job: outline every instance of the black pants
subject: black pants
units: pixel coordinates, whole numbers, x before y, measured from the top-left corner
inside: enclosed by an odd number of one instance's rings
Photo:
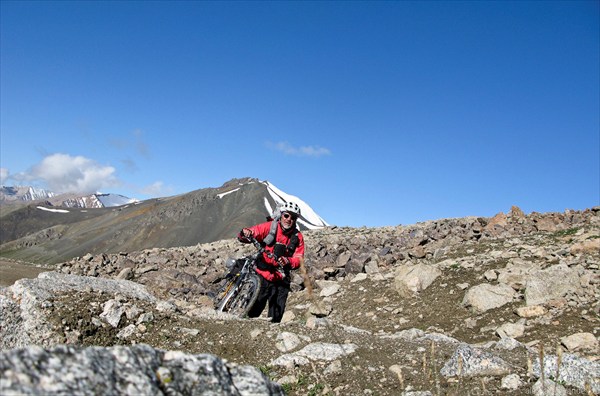
[[[260,277],[261,282],[261,287],[259,295],[256,302],[250,310],[248,314],[249,317],[259,317],[268,302],[269,305],[268,315],[273,323],[280,323],[285,310],[286,303],[290,289],[290,285],[289,281],[280,281],[272,282]]]

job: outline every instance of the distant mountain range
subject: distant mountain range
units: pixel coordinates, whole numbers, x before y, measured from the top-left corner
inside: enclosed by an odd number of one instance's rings
[[[38,263],[59,263],[88,253],[97,254],[136,251],[146,249],[188,246],[235,237],[241,228],[265,221],[277,205],[292,200],[300,206],[303,215],[298,219],[298,226],[301,230],[322,228],[328,225],[308,204],[298,197],[287,194],[268,182],[252,178],[230,180],[219,188],[205,188],[176,196],[131,202],[114,207],[114,194],[93,194],[95,198],[71,196],[67,199],[59,199],[61,205],[53,204],[57,197],[50,196],[29,202],[21,200],[27,204],[0,213],[0,256]],[[3,189],[3,201],[8,196]]]
[[[47,199],[52,198],[57,195],[53,192],[42,189],[39,189],[29,186],[0,186],[0,204],[16,202],[44,200]]]
[[[139,200],[133,199],[117,194],[112,194],[96,193],[87,195],[67,194],[59,194],[43,189],[36,188],[31,186],[0,186],[0,204],[20,204],[41,201],[45,201],[53,206],[60,206],[70,208],[97,208],[121,206],[127,204],[133,203]]]

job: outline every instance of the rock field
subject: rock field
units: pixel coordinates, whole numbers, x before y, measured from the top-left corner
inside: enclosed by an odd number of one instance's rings
[[[303,271],[296,271],[286,313],[282,324],[271,324],[266,318],[242,319],[214,312],[210,296],[225,272],[224,260],[252,253],[252,247],[232,239],[195,246],[79,257],[33,279],[23,279],[0,291],[0,333],[3,351],[0,355],[0,394],[17,394],[37,388],[56,395],[69,389],[97,389],[98,384],[117,381],[105,394],[123,394],[125,389],[148,389],[148,394],[205,394],[374,395],[423,395],[548,394],[591,395],[600,393],[600,207],[578,211],[526,215],[515,206],[508,213],[489,218],[446,219],[403,226],[376,228],[350,228],[334,227],[304,232],[307,250]],[[97,371],[95,377],[87,372],[92,366]]]

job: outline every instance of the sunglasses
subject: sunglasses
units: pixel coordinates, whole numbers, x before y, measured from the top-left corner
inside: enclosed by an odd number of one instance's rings
[[[296,220],[297,216],[295,216],[287,212],[286,212],[282,214],[282,217],[286,219],[291,218],[292,220]]]

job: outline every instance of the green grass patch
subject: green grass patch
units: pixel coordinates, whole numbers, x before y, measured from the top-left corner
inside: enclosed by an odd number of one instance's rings
[[[572,228],[570,229],[569,229],[558,231],[553,234],[551,234],[555,237],[561,237],[572,236],[576,234],[578,232],[579,228]]]

